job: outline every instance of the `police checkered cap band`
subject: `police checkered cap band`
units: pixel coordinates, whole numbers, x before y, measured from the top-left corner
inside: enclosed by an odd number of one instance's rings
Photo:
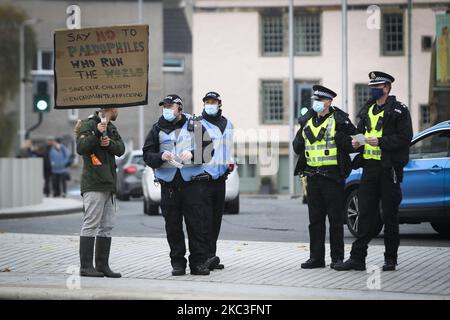
[[[172,104],[170,103],[176,103],[180,105],[182,105],[182,101],[181,98],[175,95],[168,95],[158,104],[161,106],[166,103]]]
[[[314,96],[312,97],[325,97],[331,99],[335,98],[332,96],[334,95],[329,94],[329,93],[317,90],[313,92]]]
[[[387,83],[385,82],[391,83],[391,79],[384,77],[376,77],[372,79],[371,79],[369,83],[370,84],[378,84]]]

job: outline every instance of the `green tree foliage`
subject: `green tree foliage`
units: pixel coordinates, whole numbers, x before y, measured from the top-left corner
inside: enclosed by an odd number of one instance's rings
[[[18,92],[20,83],[19,68],[20,68],[19,27],[22,22],[28,19],[26,13],[17,7],[10,5],[0,5],[0,157],[8,156],[17,133],[17,122],[19,105],[16,109],[17,111],[7,112],[6,108],[6,104],[9,99],[13,99]],[[27,26],[25,29],[25,75],[28,75],[35,57],[36,47],[35,35],[33,29]]]

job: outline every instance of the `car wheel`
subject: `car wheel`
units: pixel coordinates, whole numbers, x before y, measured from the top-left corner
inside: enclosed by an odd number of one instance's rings
[[[147,199],[144,196],[143,201],[143,210],[144,214],[149,215],[149,208]]]
[[[346,223],[349,230],[354,237],[358,237],[360,236],[358,228],[359,224],[358,223],[359,218],[358,199],[357,193],[358,189],[355,189],[351,191],[346,199],[345,205],[345,209]],[[375,234],[372,237],[377,237],[380,233],[383,227],[383,223],[380,215],[377,223],[376,229],[374,230]]]
[[[444,236],[450,236],[450,223],[441,222],[439,223],[432,222],[431,225],[434,230],[440,234]]]
[[[239,200],[240,196],[238,195],[236,198],[231,201],[227,203],[226,204],[225,209],[226,209],[225,211],[230,214],[238,214],[239,212]]]
[[[130,195],[128,194],[124,194],[118,193],[117,196],[118,199],[122,201],[129,201],[130,199]]]
[[[159,204],[154,202],[150,199],[147,199],[147,215],[159,215]]]

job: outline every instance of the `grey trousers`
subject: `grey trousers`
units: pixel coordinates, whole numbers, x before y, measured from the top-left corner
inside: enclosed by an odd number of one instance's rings
[[[116,203],[115,195],[110,192],[85,192],[83,195],[84,210],[83,215],[83,222],[80,234],[80,236],[95,237],[95,236],[102,237],[111,237],[111,232],[114,226],[115,219]]]

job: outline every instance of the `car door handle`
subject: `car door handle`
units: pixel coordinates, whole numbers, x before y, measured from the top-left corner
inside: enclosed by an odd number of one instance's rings
[[[434,172],[443,170],[443,167],[437,166],[439,165],[434,165],[433,167],[428,170]]]

